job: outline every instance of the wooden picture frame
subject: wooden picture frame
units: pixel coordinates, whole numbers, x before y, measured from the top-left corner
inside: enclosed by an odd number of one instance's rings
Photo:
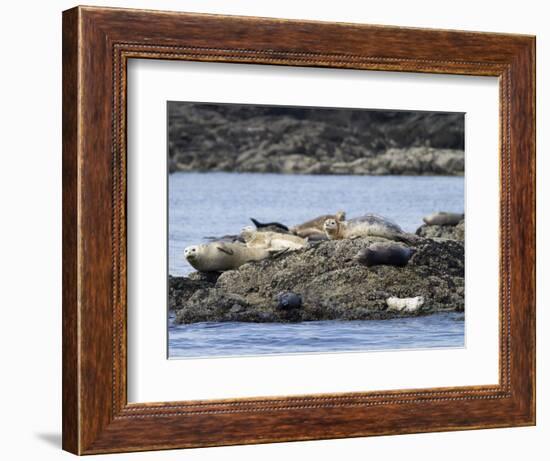
[[[79,7],[63,12],[63,449],[78,454],[85,454],[317,439],[535,425],[535,38],[531,36],[330,23],[87,7]],[[500,336],[499,385],[320,395],[139,404],[127,403],[126,376],[126,63],[130,58],[206,61],[470,75],[497,76],[500,83]]]

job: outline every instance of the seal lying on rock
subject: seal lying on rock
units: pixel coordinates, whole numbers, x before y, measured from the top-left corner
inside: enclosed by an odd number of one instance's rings
[[[346,213],[343,211],[339,211],[333,215],[323,215],[290,228],[291,232],[301,237],[307,238],[308,237],[316,237],[318,236],[325,237],[324,224],[327,220],[331,219],[339,222],[345,220]]]
[[[390,297],[386,299],[386,303],[388,307],[388,311],[404,312],[409,313],[415,312],[419,310],[424,303],[424,299],[421,295],[413,298],[404,298]]]
[[[282,292],[277,295],[277,299],[278,303],[277,305],[278,309],[286,310],[293,309],[299,309],[302,305],[302,299],[300,295],[292,292]]]
[[[438,212],[427,216],[422,219],[428,225],[447,225],[454,226],[464,219],[464,214],[443,212]]]
[[[324,229],[327,237],[331,240],[351,239],[361,237],[375,236],[385,238],[391,240],[396,240],[408,243],[413,243],[418,240],[417,236],[405,233],[397,224],[386,218],[375,214],[368,214],[346,221],[338,221],[334,219],[327,219],[324,223]]]
[[[248,262],[253,261],[259,261],[277,253],[276,251],[259,248],[250,248],[243,244],[236,242],[232,243],[228,242],[216,242],[212,243],[189,246],[184,249],[184,256],[189,263],[197,270],[203,272],[218,272],[235,269]]]
[[[307,240],[304,239],[295,235],[272,232],[263,232],[254,230],[251,226],[247,226],[241,231],[241,235],[248,248],[260,248],[274,250],[294,250],[301,249],[307,246]]]
[[[257,229],[261,229],[265,228],[270,229],[276,229],[282,231],[289,232],[289,228],[285,225],[277,222],[262,223],[253,218],[250,218],[250,219],[256,227]]]
[[[401,267],[406,266],[409,260],[416,250],[398,244],[379,242],[377,242],[372,244],[368,247],[361,250],[355,255],[354,259],[358,262],[369,267],[377,265],[388,265]]]

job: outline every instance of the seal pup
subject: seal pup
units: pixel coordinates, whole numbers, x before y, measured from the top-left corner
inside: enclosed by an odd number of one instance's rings
[[[424,297],[420,296],[410,298],[406,298],[390,297],[386,299],[386,303],[388,307],[388,311],[403,312],[410,313],[418,311],[424,303]]]
[[[203,272],[218,272],[235,269],[248,262],[265,259],[278,252],[260,248],[249,248],[244,244],[236,242],[216,242],[189,246],[184,249],[184,258],[197,270]]]
[[[247,247],[252,248],[260,248],[278,251],[279,250],[296,250],[301,249],[307,246],[307,240],[292,234],[286,234],[268,231],[264,232],[255,230],[252,226],[247,226],[241,230],[241,235]]]
[[[402,241],[408,243],[413,243],[417,241],[418,237],[414,235],[406,233],[395,223],[388,219],[376,214],[368,214],[346,221],[338,221],[334,219],[327,219],[324,223],[323,227],[326,234],[330,240],[350,239],[361,237],[375,236],[393,240]]]
[[[381,242],[376,242],[366,248],[362,249],[355,255],[354,259],[358,262],[368,267],[378,265],[388,265],[401,267],[406,266],[411,257],[415,252],[417,250],[397,244]]]
[[[290,232],[291,232],[303,238],[312,237],[316,239],[321,239],[325,236],[325,232],[323,227],[326,220],[331,219],[339,222],[345,220],[346,214],[344,211],[339,211],[333,215],[322,215],[298,225],[294,226],[290,228]]]
[[[464,214],[443,212],[438,212],[429,215],[423,218],[424,223],[428,225],[432,225],[453,226],[457,224],[464,219]]]
[[[262,223],[253,218],[250,218],[250,219],[256,227],[257,229],[268,228],[269,230],[274,229],[276,229],[282,231],[289,232],[289,228],[285,225],[277,222]]]

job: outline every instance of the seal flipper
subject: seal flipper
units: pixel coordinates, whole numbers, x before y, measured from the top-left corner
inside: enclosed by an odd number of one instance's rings
[[[280,223],[274,222],[266,223],[262,223],[253,218],[250,218],[250,219],[256,227],[258,229],[273,226],[281,229],[288,232],[289,228],[286,226]]]
[[[273,249],[267,250],[269,254],[270,257],[275,258],[276,258],[290,251],[290,248],[286,248],[279,250],[275,250]]]
[[[405,234],[396,234],[395,239],[396,240],[407,244],[412,245],[416,244],[420,239],[421,241],[421,237],[417,236],[418,235],[407,233],[403,233]]]
[[[221,246],[217,246],[216,248],[220,251],[232,256],[233,254],[234,256],[234,251]]]

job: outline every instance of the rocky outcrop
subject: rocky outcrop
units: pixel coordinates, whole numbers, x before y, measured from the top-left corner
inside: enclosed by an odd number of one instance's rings
[[[416,245],[416,251],[406,267],[381,266],[365,267],[353,258],[359,250],[374,242],[385,240],[377,238],[362,239],[319,242],[305,249],[287,253],[279,257],[243,265],[238,269],[215,275],[208,281],[202,280],[199,287],[195,273],[190,278],[194,285],[174,277],[170,280],[173,284],[172,307],[176,309],[176,322],[183,323],[211,321],[288,322],[316,320],[334,320],[384,319],[408,315],[423,315],[435,312],[464,309],[464,242],[446,239],[419,239]],[[417,296],[424,297],[425,303],[419,311],[412,313],[389,311],[386,302],[387,297],[411,298]],[[296,293],[301,299],[300,308],[280,309],[281,293]],[[176,282],[185,288],[180,296]]]
[[[416,234],[422,237],[426,238],[449,239],[458,240],[463,242],[465,235],[465,223],[463,219],[456,226],[446,225],[428,225],[424,224],[417,229]]]
[[[462,175],[464,171],[464,119],[462,114],[418,112],[319,109],[207,104],[170,102],[169,107],[169,165],[171,171],[219,171],[277,173],[383,175],[391,174]]]

